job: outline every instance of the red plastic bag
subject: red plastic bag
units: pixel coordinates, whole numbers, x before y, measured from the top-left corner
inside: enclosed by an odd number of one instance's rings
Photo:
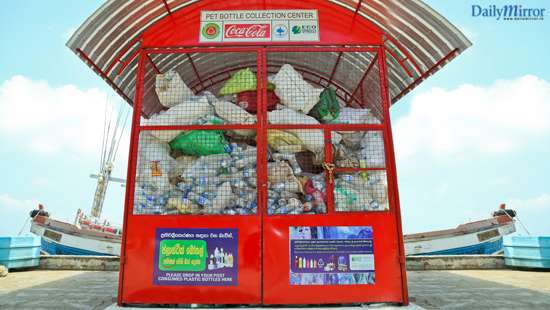
[[[247,92],[242,92],[237,95],[237,104],[244,109],[249,112],[256,113],[257,111],[257,91],[245,91]],[[273,91],[267,91],[267,111],[271,111],[275,109],[280,100]]]

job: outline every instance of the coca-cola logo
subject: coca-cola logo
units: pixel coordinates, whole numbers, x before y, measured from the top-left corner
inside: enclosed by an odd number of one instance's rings
[[[225,38],[230,39],[269,39],[271,35],[271,24],[225,24],[224,27],[224,34]]]

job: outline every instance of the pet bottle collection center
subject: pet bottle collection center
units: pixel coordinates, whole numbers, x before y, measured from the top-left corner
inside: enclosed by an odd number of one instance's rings
[[[118,304],[321,304],[387,302],[408,304],[408,296],[395,159],[389,107],[471,45],[467,39],[443,17],[420,1],[373,1],[353,0],[323,1],[214,1],[157,0],[123,1],[108,0],[75,33],[67,45],[133,107],[123,231]]]

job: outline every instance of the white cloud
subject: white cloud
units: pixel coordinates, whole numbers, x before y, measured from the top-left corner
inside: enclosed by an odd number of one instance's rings
[[[545,209],[550,211],[550,194],[543,194],[537,197],[525,199],[511,199],[507,205],[513,209],[524,210],[537,211],[541,211]]]
[[[500,80],[487,87],[483,87],[466,84],[452,90],[434,88],[413,98],[410,111],[407,115],[397,120],[394,126],[397,157],[403,158],[423,153],[428,153],[438,157],[471,152],[498,153],[514,151],[533,142],[550,141],[550,137],[546,136],[550,131],[550,83],[531,74],[512,80]]]
[[[22,200],[14,198],[7,194],[1,194],[0,197],[0,208],[6,210],[29,210],[29,211],[37,207],[38,203],[37,199],[32,199]]]
[[[103,123],[106,105],[112,110],[105,93],[97,89],[82,90],[73,85],[65,85],[58,87],[53,87],[44,81],[35,81],[22,76],[14,76],[0,85],[0,134],[13,144],[35,152],[45,153],[69,152],[77,155],[88,154],[99,157],[103,132]],[[124,141],[120,148],[122,153],[128,146],[128,135],[126,130]]]

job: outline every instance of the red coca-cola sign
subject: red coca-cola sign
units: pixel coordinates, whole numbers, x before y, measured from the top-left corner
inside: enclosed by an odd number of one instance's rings
[[[271,36],[271,24],[224,24],[224,37],[227,39],[269,39]]]

